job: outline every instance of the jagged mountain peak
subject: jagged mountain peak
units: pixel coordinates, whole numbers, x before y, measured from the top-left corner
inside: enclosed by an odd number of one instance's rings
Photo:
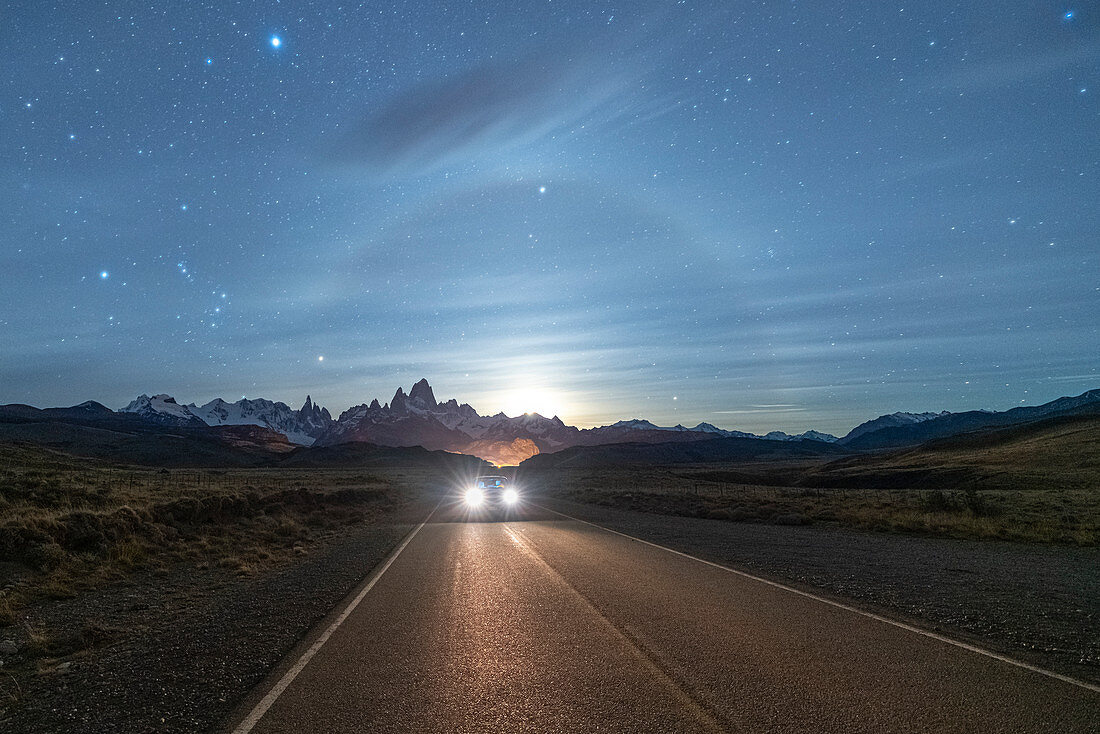
[[[423,378],[413,385],[408,395],[409,400],[421,407],[425,409],[433,409],[437,407],[437,403],[432,389],[426,378]]]
[[[399,387],[389,404],[389,409],[394,412],[400,414],[404,414],[408,412],[407,401],[407,397],[402,388]]]
[[[218,397],[200,406],[195,404],[181,405],[173,398],[165,394],[151,396],[141,395],[119,412],[135,413],[151,421],[172,425],[201,426],[257,426],[281,433],[291,442],[303,445],[311,445],[317,436],[329,429],[334,422],[327,410],[318,406],[309,397],[302,410],[294,410],[284,403],[261,398],[251,399],[244,398],[232,403]]]

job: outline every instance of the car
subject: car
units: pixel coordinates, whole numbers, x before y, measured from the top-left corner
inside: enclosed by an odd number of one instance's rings
[[[520,500],[519,492],[508,477],[501,475],[480,475],[464,492],[463,501],[468,511],[480,513],[503,514],[518,507]]]

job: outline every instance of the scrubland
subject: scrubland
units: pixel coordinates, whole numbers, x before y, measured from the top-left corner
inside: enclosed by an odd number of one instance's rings
[[[595,470],[558,470],[551,481],[532,478],[552,494],[572,500],[618,508],[735,521],[786,525],[829,524],[874,531],[908,532],[950,537],[1093,545],[1100,541],[1100,490],[1041,487],[988,490],[947,486],[926,489],[828,488],[756,485],[724,480],[724,469],[713,467],[679,467],[620,467]]]
[[[1080,416],[938,440],[910,449],[854,455],[848,457],[756,462],[659,465],[556,466],[552,471],[528,473],[527,480],[547,492],[578,501],[627,509],[736,521],[794,525],[831,524],[864,530],[902,532],[971,539],[995,539],[1090,546],[1100,543],[1100,417]]]
[[[66,631],[65,640],[27,626],[21,612],[30,605],[73,598],[96,589],[123,583],[135,575],[154,576],[183,568],[199,572],[213,569],[243,576],[252,575],[299,556],[352,528],[370,523],[399,507],[424,486],[428,472],[414,469],[267,469],[191,470],[112,466],[37,448],[0,445],[0,639],[6,628],[16,629],[10,635],[28,641],[17,658],[49,660],[77,649],[93,647],[106,636],[107,621],[90,620],[83,629]]]

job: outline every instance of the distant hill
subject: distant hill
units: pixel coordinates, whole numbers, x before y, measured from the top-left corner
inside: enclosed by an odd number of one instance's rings
[[[174,467],[250,467],[268,464],[293,448],[280,433],[252,427],[216,428],[192,426],[168,426],[148,422],[137,416],[114,413],[81,413],[68,409],[39,410],[25,406],[0,406],[0,442],[35,445],[79,456],[93,457],[119,463]]]
[[[1054,416],[1020,425],[974,431],[945,438],[933,439],[917,447],[843,458],[809,469],[798,478],[797,484],[805,487],[1001,489],[1100,489],[1100,414],[1087,413]]]
[[[855,451],[874,450],[916,445],[932,439],[946,437],[970,431],[1022,424],[1059,416],[1078,415],[1100,415],[1100,390],[1092,390],[1073,397],[1064,397],[1039,406],[1021,407],[999,412],[991,411],[971,411],[956,413],[895,414],[881,417],[858,426],[837,442]]]
[[[777,442],[754,439],[722,438],[701,442],[654,444],[619,444],[574,448],[530,458],[519,469],[533,474],[555,470],[594,471],[598,469],[712,464],[715,468],[699,469],[689,476],[696,480],[722,483],[813,488],[993,490],[1100,489],[1100,414],[1059,415],[1008,427],[988,428],[926,442],[918,446],[853,455],[835,444],[813,441]]]
[[[436,450],[432,451],[419,447],[389,447],[360,442],[351,442],[331,446],[313,447],[300,447],[278,462],[279,467],[297,468],[308,467],[318,468],[415,467],[431,466],[445,472],[461,473],[466,476],[476,476],[478,472],[492,470],[492,464],[472,456]]]
[[[642,443],[626,443],[574,447],[553,453],[534,456],[521,463],[521,468],[526,471],[538,471],[562,468],[590,468],[629,465],[663,465],[803,459],[843,455],[847,452],[831,443],[813,440],[776,441],[759,438],[714,438],[706,440],[650,444]]]

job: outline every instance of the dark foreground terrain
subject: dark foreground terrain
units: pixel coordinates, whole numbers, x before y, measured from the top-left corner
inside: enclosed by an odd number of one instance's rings
[[[409,518],[419,513],[419,508],[341,534],[302,558],[293,559],[245,576],[223,569],[180,566],[163,573],[139,573],[120,583],[67,599],[38,602],[21,612],[14,638],[34,659],[25,662],[20,654],[7,657],[4,706],[0,707],[0,728],[10,732],[215,732],[239,698],[251,689],[295,642],[374,567],[410,528]],[[33,649],[41,637],[46,637],[45,650]],[[10,632],[0,629],[0,639]]]
[[[0,446],[0,730],[16,732],[215,732],[245,719],[275,677],[325,627],[367,575],[442,501],[389,580],[365,598],[351,649],[331,639],[322,650],[347,662],[313,672],[325,695],[338,694],[329,712],[294,705],[303,718],[257,718],[256,731],[351,730],[412,730],[429,721],[452,731],[602,727],[620,731],[718,729],[833,730],[970,730],[1004,731],[1081,730],[1082,715],[1097,713],[1099,693],[974,654],[894,628],[885,632],[850,612],[741,584],[665,557],[668,553],[578,522],[583,520],[936,632],[1079,681],[1100,684],[1100,552],[1081,531],[1093,518],[1096,492],[1070,483],[1087,471],[1051,472],[1051,491],[981,487],[977,496],[1002,508],[988,517],[968,506],[968,488],[818,488],[745,483],[750,476],[849,472],[938,462],[942,470],[996,460],[997,452],[949,445],[848,463],[628,466],[519,475],[547,493],[505,520],[466,517],[453,503],[470,468],[450,458],[425,464],[423,453],[387,469],[370,448],[337,448],[340,468],[161,470],[102,464],[29,446]],[[933,533],[881,522],[898,514],[900,502],[912,513],[956,519]],[[1021,527],[1015,503],[1040,519],[1015,542],[932,536],[999,537],[987,520]],[[702,504],[733,501],[748,514],[736,517]],[[836,685],[863,686],[868,711]],[[998,439],[1005,462],[1018,460],[1018,445]],[[916,707],[901,694],[912,687],[924,691]],[[769,687],[747,690],[744,680],[770,681]],[[1091,457],[1087,434],[1077,456]],[[947,506],[921,504],[941,495]],[[725,640],[703,651],[701,640]]]
[[[158,731],[205,731],[215,727],[229,709],[306,630],[348,592],[438,500],[425,490],[447,480],[462,462],[425,460],[421,454],[382,468],[370,456],[360,469],[294,469],[162,470],[104,463],[30,446],[0,446],[0,730],[17,732]]]

